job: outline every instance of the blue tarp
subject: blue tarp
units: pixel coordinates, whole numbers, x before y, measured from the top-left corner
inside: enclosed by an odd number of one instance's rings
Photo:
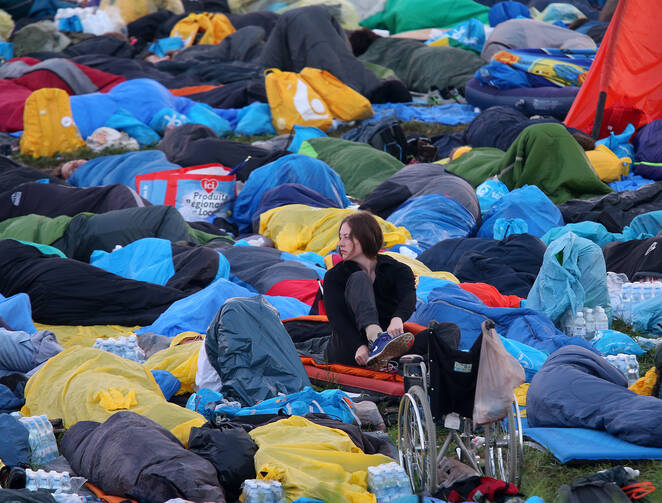
[[[411,102],[410,104],[396,103],[388,103],[386,104],[373,104],[374,117],[362,123],[370,122],[368,123],[378,122],[388,117],[394,116],[403,121],[415,121],[439,123],[449,125],[468,124],[480,113],[474,111],[474,106],[462,104],[453,104],[430,106],[414,106]]]
[[[564,235],[569,233],[573,233],[578,236],[589,240],[601,247],[610,242],[615,240],[614,234],[609,232],[602,224],[590,221],[567,224],[561,227],[555,227],[550,230],[540,239],[547,245]]]
[[[645,447],[622,440],[603,431],[592,430],[585,428],[575,428],[529,427],[526,418],[522,418],[524,436],[531,439],[550,451],[562,464],[575,460],[622,460],[626,461],[643,459],[645,460],[662,459],[662,448]]]
[[[245,232],[250,230],[253,215],[257,210],[264,192],[285,183],[298,183],[316,191],[322,195],[332,200],[341,207],[345,207],[349,205],[344,186],[339,175],[323,162],[305,155],[290,154],[253,171],[235,201],[232,218],[241,231]]]
[[[355,418],[352,410],[351,401],[341,389],[329,389],[321,392],[317,392],[307,385],[302,391],[265,400],[253,406],[248,407],[230,406],[219,406],[215,407],[215,413],[229,417],[244,416],[259,414],[272,414],[277,415],[282,412],[288,415],[295,415],[304,416],[309,413],[321,413],[348,424],[352,424]]]
[[[487,319],[495,321],[497,333],[505,337],[551,354],[554,350],[572,343],[593,350],[592,346],[581,337],[568,337],[558,330],[546,316],[535,310],[526,308],[508,308],[488,307],[478,297],[451,283],[433,290],[428,296],[428,303],[419,303],[415,312],[409,321],[426,326],[431,320],[452,322],[457,324],[461,331],[460,349],[468,350],[481,332],[481,323]]]
[[[445,239],[469,237],[475,232],[476,221],[466,208],[450,197],[440,194],[429,194],[421,196],[410,198],[389,216],[387,220],[397,226],[403,226],[408,229],[420,248],[424,250]]]
[[[136,183],[135,179],[137,175],[182,168],[181,166],[169,162],[164,153],[158,150],[145,150],[147,151],[131,152],[124,154],[98,157],[87,162],[74,171],[68,182],[76,187],[88,187],[115,184],[124,184],[136,190]]]
[[[585,307],[602,306],[610,317],[611,310],[606,278],[606,266],[601,248],[591,241],[580,237],[572,233],[567,233],[551,243],[546,250],[540,271],[529,293],[526,303],[527,307],[543,313],[556,323],[560,323],[564,316],[573,315]]]
[[[172,245],[170,241],[158,238],[145,238],[134,242],[120,249],[110,252],[99,250],[93,251],[90,260],[90,264],[123,277],[140,281],[144,281],[164,286],[175,272],[172,256]]]
[[[521,219],[529,226],[526,232],[540,238],[549,230],[564,224],[561,212],[552,202],[537,186],[525,185],[506,194],[493,203],[490,209],[483,217],[482,223],[476,237],[492,238],[499,239],[494,236],[494,224],[499,219]]]
[[[152,325],[141,328],[137,333],[141,334],[151,332],[166,336],[173,337],[182,332],[189,331],[205,333],[214,316],[219,309],[230,297],[252,297],[256,294],[241,286],[224,279],[220,278],[201,290],[185,298],[175,302],[163,313],[157,319]],[[307,315],[310,311],[310,307],[297,299],[288,297],[274,296],[265,295],[264,298],[270,302],[279,312],[281,319],[285,319]]]

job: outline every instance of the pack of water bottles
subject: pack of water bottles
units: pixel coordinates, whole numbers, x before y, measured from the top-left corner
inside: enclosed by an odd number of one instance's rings
[[[628,323],[633,322],[633,310],[635,306],[647,300],[662,294],[662,281],[652,281],[650,282],[638,282],[632,283],[626,282],[621,285],[620,289],[616,288],[610,288],[609,293],[611,302],[615,316]]]
[[[18,411],[10,414],[17,418],[29,432],[29,436],[28,440],[31,452],[31,464],[36,465],[40,465],[48,462],[58,457],[59,453],[52,426],[46,415],[27,417],[23,417]]]
[[[97,338],[93,347],[99,349],[109,352],[121,357],[141,363],[145,361],[145,352],[137,345],[137,338],[135,334],[131,334],[129,337],[109,338],[105,339],[101,338]]]
[[[602,306],[597,306],[594,308],[585,307],[582,311],[578,311],[574,316],[568,315],[563,319],[561,328],[566,335],[571,336],[576,336],[581,337],[587,340],[591,340],[599,330],[606,330],[609,326],[609,322],[607,314]]]
[[[285,503],[286,499],[282,485],[280,482],[272,480],[252,479],[248,479],[243,482],[242,487],[242,495],[243,503]]]
[[[639,364],[635,355],[619,353],[618,355],[610,355],[603,357],[606,359],[626,376],[628,382],[628,386],[630,386],[638,380],[639,376]]]
[[[389,503],[406,496],[413,495],[412,491],[410,481],[404,469],[398,463],[392,462],[368,468],[368,489],[376,496],[378,503]]]
[[[26,468],[26,489],[33,491],[40,489],[44,489],[56,493],[72,493],[70,474],[67,472],[46,471],[42,469],[35,471]]]

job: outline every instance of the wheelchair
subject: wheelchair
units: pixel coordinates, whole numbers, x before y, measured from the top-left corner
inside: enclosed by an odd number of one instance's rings
[[[397,439],[400,463],[407,473],[415,494],[433,495],[438,491],[437,466],[450,450],[453,443],[459,460],[475,469],[479,474],[519,485],[523,458],[523,443],[521,417],[518,404],[513,392],[513,403],[502,420],[475,426],[470,416],[473,409],[473,396],[466,397],[466,387],[461,383],[459,389],[435,378],[444,371],[429,353],[430,369],[426,364],[423,357],[416,355],[404,355],[400,360],[405,386],[405,392],[401,399],[398,412]],[[445,354],[444,359],[454,360],[452,370],[463,372],[471,365],[477,365],[471,376],[475,390],[475,382],[482,338],[488,330],[494,330],[494,321],[486,320],[482,325],[482,332],[477,341],[469,352],[453,349],[442,343]],[[437,445],[437,425],[445,427],[448,431],[440,446]],[[464,414],[452,410],[459,401],[447,400],[451,396],[463,396],[460,408],[464,409]]]

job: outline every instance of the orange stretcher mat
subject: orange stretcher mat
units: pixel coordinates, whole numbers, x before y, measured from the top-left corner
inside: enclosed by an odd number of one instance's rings
[[[175,89],[171,89],[170,92],[175,96],[186,96],[203,93],[223,86],[213,85],[201,85],[199,86],[192,86]]]
[[[402,396],[404,392],[403,377],[397,374],[370,370],[362,367],[337,364],[318,363],[313,358],[301,356],[301,360],[310,379],[337,385],[365,390],[393,396]],[[282,322],[295,321],[306,321],[328,323],[328,317],[321,315],[310,315],[284,320]],[[414,334],[426,328],[413,323],[404,323],[404,330]]]

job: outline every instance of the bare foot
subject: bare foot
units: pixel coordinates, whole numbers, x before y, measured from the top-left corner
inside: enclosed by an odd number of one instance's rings
[[[56,171],[56,175],[62,178],[66,179],[70,178],[74,171],[79,167],[87,162],[87,160],[78,159],[80,160],[75,160],[69,161],[61,165]]]

